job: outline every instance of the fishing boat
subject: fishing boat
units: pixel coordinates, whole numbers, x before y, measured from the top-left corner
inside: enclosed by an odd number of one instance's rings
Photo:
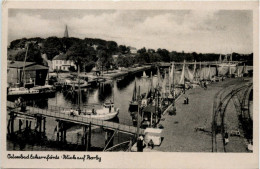
[[[7,99],[9,100],[13,100],[19,98],[17,97],[21,97],[25,99],[30,99],[44,97],[54,97],[55,95],[55,91],[53,87],[54,86],[48,85],[44,85],[46,86],[36,86],[31,88],[19,87],[12,87],[7,89]]]
[[[108,120],[112,119],[118,115],[119,113],[119,108],[117,108],[115,107],[113,102],[111,101],[103,104],[101,108],[94,108],[87,110],[81,110],[81,92],[80,85],[77,86],[79,86],[78,95],[78,108],[76,109],[71,108],[70,110],[63,110],[62,113],[68,114],[72,116],[84,117],[94,119],[104,120]],[[78,85],[80,82],[80,80],[78,76]],[[79,73],[79,67],[78,69],[78,75]]]
[[[30,95],[39,94],[39,90],[21,87],[11,87],[13,88],[8,88],[7,93],[8,96],[21,96],[21,95],[23,96],[28,95],[28,96]]]
[[[89,87],[90,86],[87,81],[82,79],[78,80],[73,78],[68,78],[64,79],[64,81],[66,85],[66,86],[78,88],[80,87],[81,88]]]
[[[112,119],[118,115],[119,113],[119,108],[115,108],[114,105],[114,103],[107,102],[102,105],[102,108],[94,109],[94,108],[91,110],[79,110],[81,109],[72,110],[74,109],[63,111],[63,113],[69,114],[73,116],[75,116],[89,118],[103,120],[108,120]]]

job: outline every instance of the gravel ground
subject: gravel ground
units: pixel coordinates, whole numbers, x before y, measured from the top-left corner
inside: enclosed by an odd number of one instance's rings
[[[212,150],[211,124],[212,120],[213,103],[215,94],[220,90],[227,87],[231,85],[236,85],[240,84],[244,82],[241,78],[234,79],[227,79],[222,82],[216,82],[209,85],[207,91],[199,87],[186,91],[186,95],[184,93],[176,103],[177,114],[173,116],[167,115],[163,117],[166,120],[162,120],[160,124],[164,127],[162,134],[163,139],[162,144],[158,147],[153,148],[158,151],[173,152],[211,152]],[[226,147],[228,151],[237,152],[245,152],[245,145],[243,142],[244,138],[235,137],[237,138],[230,138],[230,144]],[[228,113],[227,118],[232,120],[226,120],[227,124],[230,128],[237,128],[238,124],[237,123],[236,111],[234,106],[230,104],[227,109],[226,113]],[[209,132],[205,132],[199,131],[195,132],[195,127],[203,127]],[[183,104],[184,97],[189,97],[189,104]]]

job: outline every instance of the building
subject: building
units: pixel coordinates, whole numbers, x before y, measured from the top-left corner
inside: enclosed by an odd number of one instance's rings
[[[134,47],[129,47],[130,49],[130,53],[132,54],[136,54],[137,53],[137,49]]]
[[[69,71],[70,66],[71,67],[74,67],[76,71],[76,66],[74,62],[75,61],[69,60],[67,60],[67,56],[63,53],[60,53],[60,54],[54,57],[52,61],[52,69],[55,70]]]
[[[64,37],[66,38],[70,37],[69,36],[67,25],[65,27]]]
[[[11,86],[15,84],[23,84],[25,81],[25,85],[27,83],[34,83],[34,85],[45,85],[46,79],[48,72],[49,69],[48,66],[46,66],[40,65],[34,62],[25,62],[25,63],[21,61],[8,61],[7,64],[7,83]],[[25,75],[25,76],[23,75],[24,73]]]

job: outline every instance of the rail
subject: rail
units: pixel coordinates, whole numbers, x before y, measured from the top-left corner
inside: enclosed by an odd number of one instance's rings
[[[229,87],[219,91],[220,92],[216,93],[214,102],[213,106],[212,133],[212,152],[222,151],[221,150],[217,148],[219,147],[217,137],[216,131],[217,123],[217,118],[220,117],[221,123],[221,133],[222,137],[223,147],[224,152],[226,151],[225,147],[224,136],[225,133],[224,124],[225,111],[227,106],[234,95],[235,95],[243,89],[247,87],[251,88],[251,84],[247,85],[242,85],[234,89],[230,92],[230,91],[222,98],[223,95],[231,88]]]

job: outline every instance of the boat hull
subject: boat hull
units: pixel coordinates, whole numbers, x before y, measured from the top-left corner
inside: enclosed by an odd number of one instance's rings
[[[104,121],[113,119],[114,118],[119,114],[119,110],[118,108],[115,112],[100,114],[91,114],[89,111],[86,115],[83,111],[80,115],[78,112],[79,111],[74,111],[72,112],[69,110],[63,112],[63,113],[72,115],[73,114],[74,116],[83,117],[91,119],[105,120]]]
[[[17,94],[8,94],[7,96],[7,100],[14,100],[19,98],[20,97],[21,97],[26,100],[30,100],[38,98],[48,98],[55,97],[55,91],[51,91],[53,92],[37,93],[27,93],[21,94],[23,93]]]

